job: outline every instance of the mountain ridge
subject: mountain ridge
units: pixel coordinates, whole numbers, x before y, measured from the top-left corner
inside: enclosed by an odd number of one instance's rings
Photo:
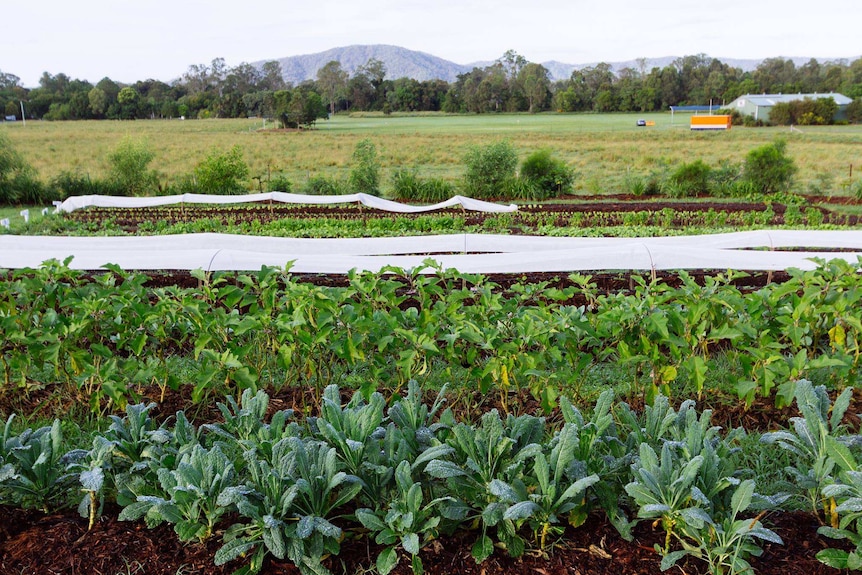
[[[281,64],[283,77],[293,85],[315,79],[318,70],[331,61],[338,61],[351,76],[372,57],[383,62],[386,68],[386,78],[391,80],[406,77],[421,81],[439,79],[454,82],[459,74],[468,73],[475,67],[484,67],[497,60],[491,60],[459,64],[428,53],[386,44],[340,46],[321,52],[257,61],[251,64],[261,68],[264,62],[275,60]],[[665,56],[614,62],[607,62],[615,72],[628,67],[638,70],[642,65],[647,72],[654,67],[664,68],[680,56]],[[553,61],[539,62],[547,68],[553,81],[567,79],[574,70],[594,66],[600,62],[573,64]],[[744,59],[714,57],[722,62],[745,71],[753,71],[764,59]],[[798,66],[808,62],[812,57],[793,57],[775,56],[791,60]],[[822,63],[837,59],[816,59]],[[840,58],[836,60],[852,61],[852,58]]]

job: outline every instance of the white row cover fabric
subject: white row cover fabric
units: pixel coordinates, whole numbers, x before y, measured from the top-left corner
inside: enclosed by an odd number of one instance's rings
[[[187,194],[156,197],[120,197],[97,195],[71,196],[57,206],[58,212],[68,212],[88,207],[129,208],[139,208],[181,204],[235,204],[267,201],[296,204],[330,204],[359,203],[368,207],[388,212],[405,213],[416,213],[433,211],[446,208],[460,206],[466,210],[491,213],[517,212],[517,206],[513,204],[507,205],[496,204],[457,195],[443,202],[425,206],[407,205],[362,193],[343,195],[310,195],[279,192],[270,192],[244,195],[227,196],[221,195]]]
[[[62,260],[72,255],[71,268],[91,270],[102,268],[109,263],[130,270],[258,270],[262,266],[284,267],[289,261],[293,272],[344,274],[352,269],[378,271],[389,265],[407,269],[422,267],[429,256],[445,268],[454,268],[465,273],[511,273],[625,270],[732,269],[756,271],[815,268],[814,258],[829,260],[839,258],[855,264],[862,255],[862,231],[812,231],[769,230],[715,235],[645,238],[567,238],[466,234],[391,238],[295,239],[208,233],[165,236],[93,237],[55,237],[0,235],[0,268],[35,268],[50,259]],[[857,250],[852,252],[819,251],[815,248]],[[771,251],[779,248],[800,248],[812,251]]]

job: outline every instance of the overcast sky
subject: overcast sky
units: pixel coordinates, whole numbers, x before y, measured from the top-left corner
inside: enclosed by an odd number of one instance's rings
[[[652,2],[641,0],[546,0],[533,3],[526,0],[331,0],[327,1],[267,0],[37,0],[5,0],[0,38],[0,71],[17,75],[25,86],[33,88],[44,71],[96,82],[106,76],[123,83],[152,78],[169,81],[180,76],[193,64],[207,64],[222,56],[229,65],[319,52],[332,48],[357,44],[391,44],[432,54],[461,64],[495,60],[511,48],[531,62],[557,61],[580,64],[705,53],[720,58],[814,57],[823,60],[862,56],[861,0],[832,0],[824,4],[786,0],[748,0]]]

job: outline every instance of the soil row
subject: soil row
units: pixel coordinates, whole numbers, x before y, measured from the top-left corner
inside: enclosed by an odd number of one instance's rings
[[[205,543],[181,543],[167,524],[148,530],[141,522],[117,522],[115,510],[109,510],[89,532],[86,521],[73,512],[45,515],[35,511],[0,506],[0,573],[71,575],[87,574],[144,573],[151,575],[228,575],[241,566],[240,560],[217,568],[212,559],[220,544],[219,534]],[[569,528],[548,552],[527,554],[515,559],[498,550],[485,562],[477,565],[469,553],[477,534],[461,532],[432,541],[420,554],[426,575],[621,575],[661,575],[660,556],[653,548],[665,538],[661,527],[643,521],[635,528],[633,541],[625,541],[601,515],[592,515],[580,529]],[[812,515],[797,512],[773,514],[763,521],[784,540],[784,545],[767,544],[761,557],[752,558],[751,563],[758,575],[834,575],[840,572],[821,564],[815,557],[817,552],[837,543],[817,535],[818,523]],[[334,575],[370,572],[380,548],[365,538],[351,534],[342,544],[340,555],[327,559],[326,565]],[[264,564],[263,575],[299,575],[299,570],[291,563],[270,558]],[[682,573],[704,573],[704,564],[690,559],[679,564]],[[393,573],[397,575],[412,575],[409,557],[402,558]]]

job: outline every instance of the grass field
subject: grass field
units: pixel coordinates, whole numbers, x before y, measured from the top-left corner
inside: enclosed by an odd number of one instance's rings
[[[288,132],[272,130],[273,124],[259,119],[238,120],[43,122],[14,123],[0,127],[45,181],[64,171],[79,171],[97,178],[105,175],[106,159],[124,137],[147,141],[157,156],[152,165],[166,183],[190,171],[211,150],[225,151],[236,144],[242,148],[253,178],[267,178],[269,174],[285,174],[297,187],[314,175],[346,177],[355,143],[367,137],[376,144],[386,185],[389,173],[400,167],[418,168],[422,175],[455,180],[464,173],[463,157],[469,146],[486,144],[504,139],[511,141],[522,157],[540,148],[548,148],[577,171],[576,191],[583,193],[622,193],[627,175],[644,175],[665,165],[700,159],[715,167],[724,161],[740,163],[751,148],[784,136],[788,142],[788,151],[799,167],[797,191],[804,192],[817,188],[826,193],[840,193],[855,161],[856,178],[862,175],[862,161],[858,152],[862,139],[862,126],[810,127],[791,132],[786,128],[735,128],[725,133],[695,133],[688,130],[688,117],[680,114],[556,114],[530,115],[373,115],[339,116],[320,122],[312,131]],[[637,118],[655,121],[655,127],[636,127]]]

